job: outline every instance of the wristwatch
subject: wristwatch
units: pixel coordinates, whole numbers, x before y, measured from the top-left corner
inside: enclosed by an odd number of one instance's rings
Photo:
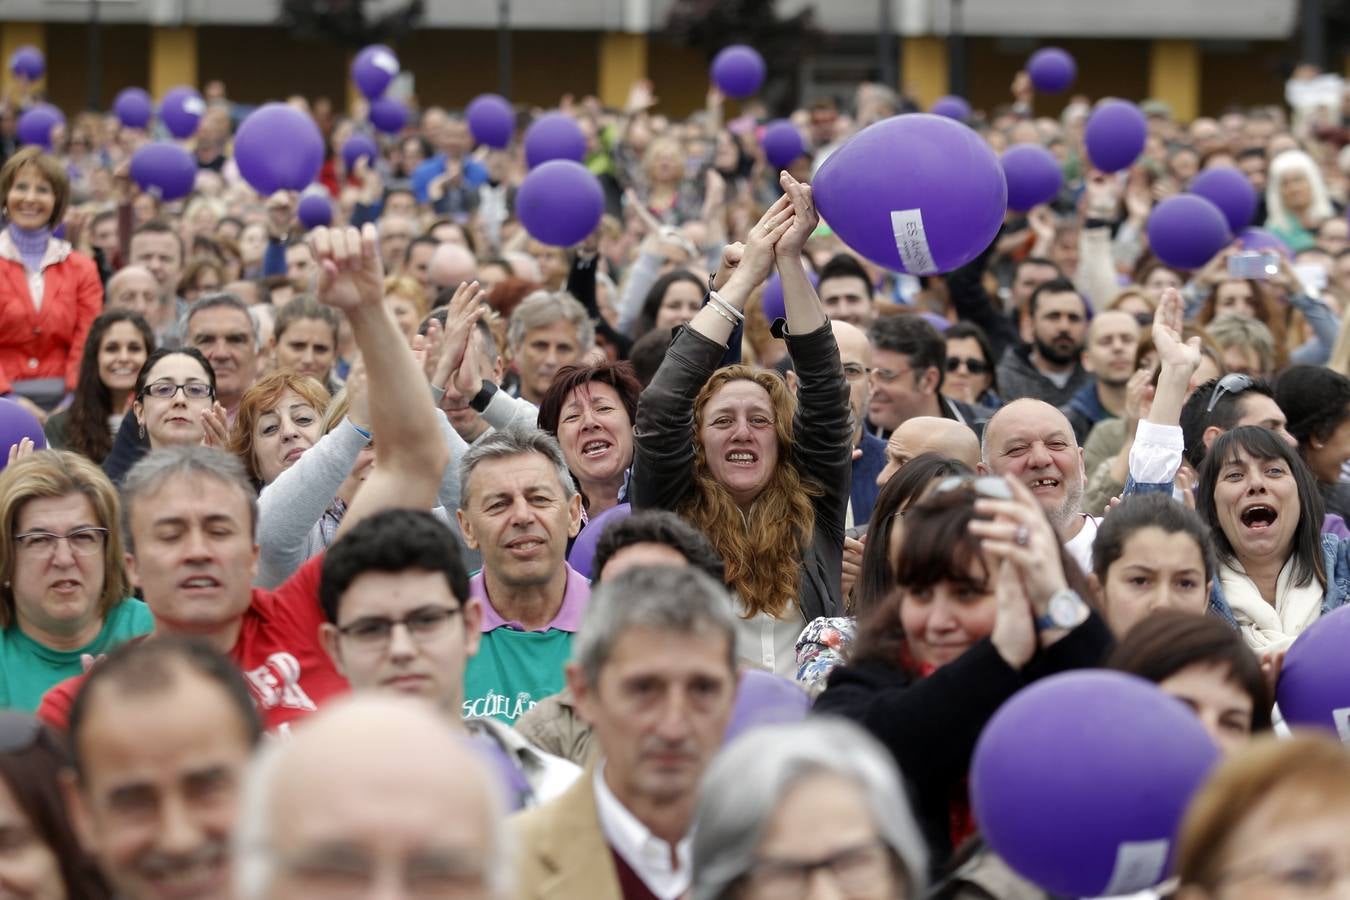
[[[1071,630],[1086,621],[1090,613],[1089,607],[1077,593],[1070,589],[1065,588],[1056,592],[1050,599],[1047,606],[1047,614],[1036,617],[1035,624],[1038,630],[1060,629]]]

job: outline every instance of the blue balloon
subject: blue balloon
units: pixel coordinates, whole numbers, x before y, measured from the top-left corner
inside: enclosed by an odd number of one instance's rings
[[[382,97],[390,83],[398,74],[400,70],[399,62],[391,49],[383,45],[378,44],[365,47],[355,57],[351,66],[351,75],[358,88],[367,99],[372,100]]]
[[[195,133],[201,118],[206,108],[205,101],[195,89],[187,86],[180,86],[171,89],[166,93],[160,105],[159,116],[166,128],[175,138],[184,139],[191,137]]]
[[[1008,198],[1008,208],[1021,212],[1051,200],[1058,194],[1062,183],[1062,173],[1059,163],[1046,148],[1034,144],[1019,144],[1008,149],[999,160],[1007,182]]]
[[[527,166],[531,169],[551,160],[571,160],[579,163],[584,161],[586,153],[586,139],[579,126],[571,116],[560,112],[544,114],[534,121],[527,129],[524,136],[524,147]]]
[[[19,443],[25,436],[33,441],[35,449],[45,449],[47,445],[42,426],[28,409],[11,399],[0,396],[0,470],[8,464],[8,452],[10,447]]]
[[[326,191],[320,190],[304,194],[300,199],[297,208],[297,217],[303,227],[307,230],[331,224],[333,213],[332,202]]]
[[[1179,194],[1168,198],[1152,209],[1147,222],[1149,245],[1155,255],[1165,264],[1182,269],[1200,269],[1233,240],[1228,224],[1221,210],[1209,200],[1194,194]]]
[[[1130,167],[1143,151],[1147,137],[1147,122],[1142,112],[1132,103],[1116,99],[1109,99],[1101,102],[1090,115],[1085,127],[1084,140],[1088,156],[1094,167],[1104,172],[1114,172]]]
[[[630,503],[621,503],[593,517],[575,539],[568,557],[568,565],[582,575],[590,579],[597,577],[598,573],[593,571],[594,553],[599,540],[606,527],[610,524],[627,518],[631,513]]]
[[[350,173],[354,170],[357,160],[364,157],[371,166],[379,157],[379,149],[374,139],[364,134],[358,133],[353,135],[344,144],[341,151],[345,170]]]
[[[10,58],[10,68],[13,73],[31,81],[35,81],[43,76],[45,69],[45,59],[42,51],[32,45],[26,45],[18,48]]]
[[[972,112],[971,106],[964,98],[953,95],[949,95],[940,98],[932,105],[930,112],[937,115],[941,115],[962,122],[966,122],[970,119]]]
[[[784,169],[806,152],[804,141],[796,126],[786,119],[779,119],[771,122],[765,127],[761,142],[768,162],[776,169]]]
[[[1067,51],[1057,47],[1047,47],[1036,51],[1029,59],[1026,69],[1035,89],[1048,93],[1058,93],[1067,89],[1075,81],[1077,72],[1076,64],[1073,58]]]
[[[322,167],[324,155],[324,142],[317,126],[310,117],[288,105],[274,102],[262,106],[249,115],[240,126],[235,139],[235,158],[241,175],[248,184],[261,194],[268,195],[278,190],[302,190],[312,183]]]
[[[123,126],[133,128],[146,128],[153,114],[153,102],[148,92],[138,87],[131,87],[121,91],[114,100],[113,109],[119,121]]]
[[[1188,191],[1212,201],[1222,211],[1231,230],[1236,233],[1250,225],[1255,214],[1258,202],[1257,194],[1246,175],[1233,166],[1216,166],[1200,172],[1190,183]]]
[[[40,103],[20,115],[17,124],[17,135],[22,143],[35,145],[49,151],[52,147],[52,130],[65,124],[65,117],[58,108],[47,103]]]
[[[198,168],[195,160],[187,150],[171,142],[159,141],[144,145],[133,154],[130,165],[130,175],[140,188],[161,201],[173,201],[187,196],[194,189]]]
[[[379,131],[386,134],[396,134],[400,132],[406,123],[408,114],[406,107],[401,103],[388,97],[382,97],[371,101],[369,108],[369,119],[372,125]]]
[[[498,149],[507,148],[513,136],[515,128],[515,113],[509,101],[499,95],[493,94],[483,94],[472,100],[466,109],[465,116],[475,140],[479,143]]]
[[[745,45],[731,45],[720,51],[715,57],[710,67],[710,78],[721,92],[734,99],[743,99],[754,95],[761,87],[766,74],[766,64],[761,54],[753,48]]]

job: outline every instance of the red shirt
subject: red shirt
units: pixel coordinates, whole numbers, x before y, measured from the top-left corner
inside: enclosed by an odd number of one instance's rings
[[[308,560],[274,592],[254,587],[250,607],[245,611],[238,640],[229,655],[240,667],[268,731],[274,731],[313,712],[328,699],[345,693],[350,689],[325,652],[319,640],[319,627],[325,620],[317,597],[323,554]],[[62,731],[67,729],[70,710],[86,676],[80,675],[64,680],[46,691],[36,716]]]

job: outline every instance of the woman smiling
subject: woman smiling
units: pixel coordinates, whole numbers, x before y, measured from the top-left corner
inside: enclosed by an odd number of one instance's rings
[[[628,363],[606,363],[583,366],[566,366],[560,369],[540,403],[538,426],[558,439],[568,466],[582,494],[587,517],[592,518],[624,501],[633,452],[633,421],[641,388]]]

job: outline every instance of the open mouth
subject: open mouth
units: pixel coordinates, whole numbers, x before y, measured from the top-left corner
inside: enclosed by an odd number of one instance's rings
[[[524,554],[533,552],[542,548],[545,543],[542,538],[535,536],[522,537],[517,538],[507,543],[506,548],[515,552]]]
[[[726,454],[725,459],[728,463],[740,466],[753,466],[758,460],[758,456],[750,451],[733,451]]]
[[[1257,504],[1246,508],[1241,512],[1239,518],[1243,526],[1252,530],[1261,530],[1271,527],[1278,518],[1278,512],[1270,506],[1262,504]]]
[[[82,585],[78,580],[70,579],[60,579],[51,584],[52,589],[62,593],[72,592],[78,589]]]
[[[1027,484],[1028,488],[1034,493],[1040,491],[1044,491],[1057,489],[1061,483],[1058,479],[1052,478],[1039,478],[1030,480]]]
[[[211,576],[199,575],[184,580],[179,583],[179,588],[185,590],[209,590],[219,588],[220,584],[219,580]]]
[[[591,440],[582,446],[582,456],[589,458],[597,457],[602,455],[610,449],[612,445],[608,442],[603,440]]]

